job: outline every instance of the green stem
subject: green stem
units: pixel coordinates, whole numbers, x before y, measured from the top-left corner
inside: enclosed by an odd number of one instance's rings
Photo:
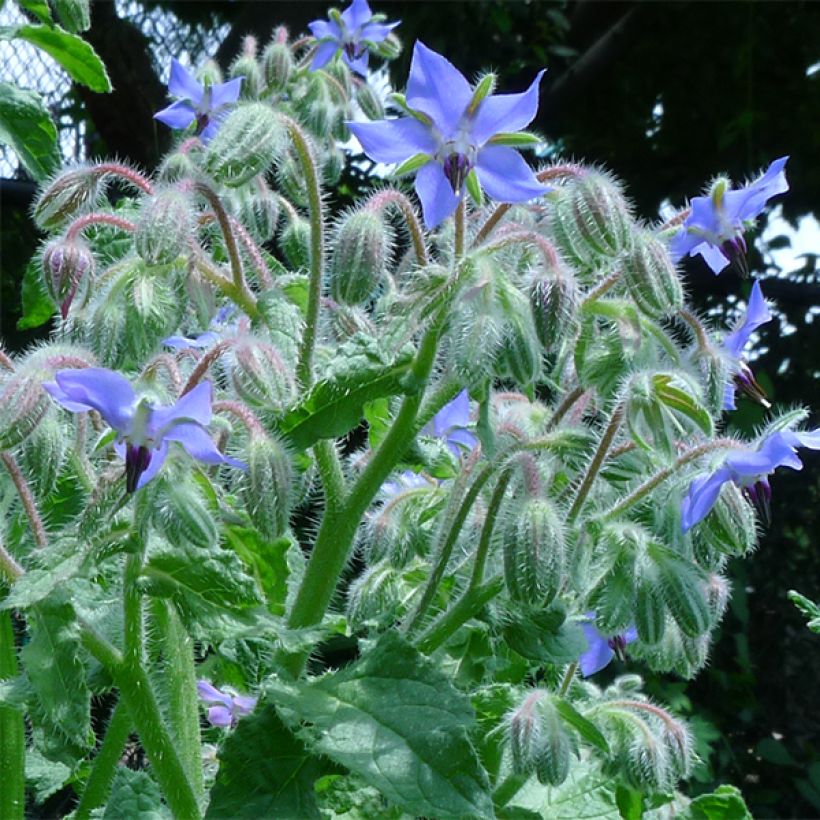
[[[496,809],[500,809],[509,803],[527,782],[531,775],[512,773],[506,777],[502,783],[496,788],[493,794],[493,803]]]
[[[571,408],[586,392],[582,387],[578,386],[567,394],[559,406],[555,410],[546,427],[548,431],[554,429],[561,421],[566,414]]]
[[[456,207],[455,215],[454,259],[456,263],[461,259],[464,254],[465,247],[466,225],[466,203],[463,196]]]
[[[22,711],[10,706],[0,706],[0,817],[4,820],[23,820],[25,804],[25,730],[24,715]],[[18,673],[17,656],[11,611],[2,611],[0,615],[0,680],[12,678]]]
[[[345,493],[345,480],[338,454],[333,442],[329,440],[322,440],[314,446],[314,453],[324,489],[326,509],[331,511],[339,508],[344,501]]]
[[[573,522],[577,516],[600,470],[619,427],[623,416],[623,404],[618,404],[613,411],[610,421],[605,430],[598,447],[588,468],[568,514],[568,521]]]
[[[164,665],[161,684],[164,690],[167,717],[171,734],[192,787],[201,800],[204,795],[198,701],[193,646],[193,642],[185,629],[173,604],[167,600],[153,599],[151,603],[152,623],[164,660]]]
[[[236,241],[231,225],[230,219],[217,194],[205,183],[197,182],[194,187],[208,202],[215,214],[224,240],[231,268],[234,286],[239,292],[246,293],[247,287],[242,268],[241,259]]]
[[[513,472],[507,468],[499,478],[491,498],[483,525],[479,543],[476,553],[474,566],[467,592],[474,590],[482,583],[486,564],[492,539],[492,535],[500,508]]]
[[[238,306],[252,319],[257,319],[261,316],[253,296],[247,289],[238,287],[230,280],[221,274],[200,254],[195,260],[195,265],[208,281],[215,286],[228,298]]]
[[[115,706],[110,718],[102,743],[94,759],[92,769],[75,812],[76,820],[86,820],[91,816],[91,812],[105,803],[121,757],[132,728],[131,718],[121,699]]]
[[[641,485],[634,491],[608,510],[602,516],[602,520],[609,520],[617,516],[633,505],[637,503],[664,481],[675,473],[681,467],[714,450],[730,448],[735,449],[743,449],[743,445],[732,439],[717,439],[695,447],[678,457],[673,465],[661,470]]]
[[[297,375],[300,385],[304,388],[309,387],[312,382],[312,365],[318,322],[321,293],[324,244],[321,192],[317,170],[306,137],[297,123],[288,117],[283,117],[303,172],[308,199],[310,222],[310,267],[307,315],[297,365]]]
[[[453,635],[457,629],[477,614],[491,600],[500,593],[505,583],[500,576],[488,582],[469,588],[466,592],[453,607],[426,630],[420,637],[418,641],[418,647],[424,654],[430,654],[434,651]]]
[[[578,666],[578,662],[572,662],[567,669],[559,691],[559,697],[565,697],[571,683],[575,676]]]

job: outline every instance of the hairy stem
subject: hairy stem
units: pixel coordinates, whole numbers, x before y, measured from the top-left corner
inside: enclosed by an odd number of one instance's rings
[[[491,497],[483,525],[473,567],[473,571],[470,580],[468,591],[474,590],[482,583],[486,564],[492,540],[492,536],[499,511],[512,475],[512,471],[508,469],[501,474]]]
[[[95,174],[100,176],[107,175],[111,175],[118,176],[150,196],[154,193],[153,187],[147,178],[132,168],[121,163],[113,162],[105,162],[97,165],[92,169]]]
[[[33,494],[18,464],[10,452],[1,452],[0,459],[12,479],[30,524],[34,540],[38,549],[44,549],[47,545],[47,536],[43,521],[38,510]]]
[[[415,209],[406,195],[394,189],[386,189],[373,194],[367,201],[365,208],[372,210],[381,210],[392,204],[401,214],[407,226],[413,245],[414,251],[418,265],[425,266],[429,260],[422,227]]]
[[[568,667],[566,671],[558,694],[561,698],[565,696],[574,678],[578,668],[578,662],[572,662]]]
[[[70,241],[75,239],[86,227],[99,224],[107,224],[128,232],[132,232],[136,230],[135,224],[121,217],[112,214],[104,213],[90,213],[78,218],[72,222],[66,232],[66,239]]]
[[[92,811],[105,803],[126,743],[130,734],[132,726],[130,714],[121,699],[116,704],[112,713],[101,745],[93,760],[93,766],[75,812],[76,820],[89,820]]]
[[[454,259],[456,263],[463,257],[465,248],[466,228],[466,203],[463,196],[457,205],[455,213]]]
[[[194,189],[206,199],[213,210],[215,214],[223,236],[231,268],[234,285],[238,292],[247,293],[247,286],[245,281],[240,257],[230,218],[215,191],[201,181],[194,185]]]
[[[0,706],[0,817],[4,820],[23,820],[25,805],[25,728],[23,711],[11,706]],[[0,612],[0,681],[15,677],[18,671],[17,653],[11,612],[7,610]]]

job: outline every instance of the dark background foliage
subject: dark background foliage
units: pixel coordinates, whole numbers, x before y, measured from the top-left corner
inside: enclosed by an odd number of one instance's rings
[[[373,2],[374,8],[403,21],[400,32],[408,49],[393,65],[394,83],[403,84],[415,38],[444,53],[469,76],[489,67],[498,73],[500,91],[522,90],[540,67],[547,66],[536,127],[566,155],[600,163],[624,179],[641,217],[654,222],[665,199],[680,207],[719,171],[740,181],[786,153],[791,191],[783,200],[783,216],[793,224],[820,207],[820,74],[807,70],[820,60],[820,4],[804,2],[760,3],[531,1],[415,2]],[[789,587],[820,599],[816,510],[820,501],[820,459],[807,453],[802,474],[784,470],[774,480],[774,521],[753,558],[732,566],[734,596],[707,669],[693,683],[659,678],[650,682],[657,695],[695,718],[704,764],[698,769],[695,790],[728,781],[740,786],[755,817],[820,817],[820,712],[815,685],[820,676],[820,637],[811,634],[785,596]],[[150,116],[165,103],[165,90],[151,63],[151,43],[134,20],[120,17],[113,2],[96,2],[89,39],[107,63],[116,91],[106,96],[78,90],[72,93],[88,121],[89,154],[117,155],[152,169],[170,136]],[[766,279],[763,292],[778,305],[778,317],[760,332],[763,354],[754,367],[777,405],[820,407],[820,331],[810,309],[820,305],[815,253],[806,254],[785,271],[773,265],[770,251],[788,241],[780,237],[767,246],[751,247],[750,270]],[[141,6],[171,11],[182,24],[206,27],[228,22],[231,28],[215,57],[225,67],[239,50],[243,34],[254,33],[263,44],[276,24],[284,21],[295,33],[327,10],[323,2],[148,2]],[[22,270],[39,242],[26,211],[34,188],[24,180],[1,181],[0,336],[11,349],[24,347],[34,335],[16,331]],[[750,284],[732,271],[715,278],[699,260],[686,265],[690,296],[701,310],[715,309],[719,319],[733,294],[745,299]],[[764,418],[760,412],[744,403],[730,423],[750,433]]]

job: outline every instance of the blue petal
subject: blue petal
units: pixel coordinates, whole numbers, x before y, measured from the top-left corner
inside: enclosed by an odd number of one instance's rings
[[[406,99],[409,106],[427,115],[446,139],[453,135],[461,123],[462,118],[472,99],[472,89],[462,74],[447,60],[420,42],[415,43],[408,82]]]
[[[733,380],[730,380],[725,386],[724,391],[724,395],[722,409],[726,411],[731,411],[736,409],[736,388]]]
[[[607,666],[614,656],[613,650],[609,647],[607,639],[603,637],[594,625],[589,623],[583,623],[582,627],[589,647],[579,658],[580,669],[584,677],[589,677]]]
[[[201,101],[204,91],[203,87],[185,67],[174,58],[172,58],[168,89],[171,95],[184,99],[189,100],[198,106]]]
[[[332,40],[320,42],[310,66],[311,71],[317,70],[325,66],[335,55],[339,50],[340,46],[336,41]]]
[[[729,258],[716,246],[704,241],[694,247],[689,255],[700,255],[716,276],[718,274],[730,264]]]
[[[527,91],[517,94],[491,95],[482,101],[474,117],[470,132],[475,144],[479,146],[499,132],[516,132],[526,127],[536,116],[539,100],[539,83],[545,71],[541,70]]]
[[[402,162],[417,154],[434,154],[436,149],[436,143],[428,127],[411,117],[391,120],[384,120],[371,123],[347,123],[348,127],[361,144],[366,154],[378,162],[391,163]]]
[[[756,451],[734,453],[726,458],[726,465],[734,472],[733,479],[742,483],[747,479],[755,480],[772,472],[780,466],[786,466],[796,470],[802,469],[802,464],[795,450],[796,443],[788,435],[781,432],[776,432],[769,436]]]
[[[173,423],[183,421],[191,421],[203,426],[210,423],[212,416],[212,387],[210,382],[203,381],[179,399],[172,407],[153,407],[148,424],[148,435],[154,438],[168,437],[172,440],[178,440],[169,436],[167,431],[171,431]]]
[[[730,470],[723,467],[711,475],[698,477],[692,481],[687,495],[681,505],[682,531],[686,532],[706,517],[718,499],[722,485],[732,477]]]
[[[143,471],[138,480],[137,485],[137,490],[144,486],[158,474],[166,459],[168,451],[168,444],[163,441],[158,448],[151,452],[151,459],[147,468]]]
[[[215,137],[222,123],[222,118],[210,118],[207,124],[199,136],[201,141],[206,144]]]
[[[754,281],[745,316],[741,325],[733,332],[726,337],[723,346],[728,353],[736,358],[740,357],[753,332],[763,324],[771,320],[772,316],[767,306],[758,281]]]
[[[126,432],[130,424],[136,399],[135,393],[129,381],[118,373],[102,368],[88,368],[81,370],[62,370],[55,374],[55,382],[44,383],[43,387],[58,401],[74,413],[93,409],[99,412],[108,425],[119,432]]]
[[[214,726],[222,728],[226,728],[232,725],[233,721],[233,716],[232,712],[229,708],[219,705],[221,706],[213,706],[208,709],[208,721]]]
[[[340,28],[335,21],[318,20],[308,24],[309,29],[316,39],[332,39],[338,41],[342,39],[342,33]]]
[[[189,423],[174,425],[165,435],[163,439],[180,442],[189,455],[198,460],[211,465],[226,464],[243,469],[247,469],[247,465],[242,462],[224,455],[219,451],[208,433],[199,424]]]
[[[230,696],[217,689],[207,680],[202,679],[197,682],[196,688],[199,698],[208,704],[222,704],[228,707],[232,706],[232,701]]]
[[[806,447],[813,450],[820,450],[820,428],[810,431],[782,433],[784,439],[793,446]]]
[[[368,52],[366,50],[358,57],[351,59],[345,51],[342,52],[342,57],[344,61],[349,67],[353,71],[363,77],[367,75],[368,70],[369,56]]]
[[[375,43],[381,42],[386,39],[393,29],[400,25],[400,21],[388,23],[369,23],[363,27],[359,35],[360,41],[367,41]]]
[[[468,392],[465,388],[457,396],[438,411],[432,420],[432,434],[437,437],[442,437],[452,429],[458,427],[466,427],[470,420],[470,413]]]
[[[742,221],[756,218],[765,207],[768,200],[773,197],[790,189],[783,170],[789,156],[778,159],[771,163],[764,175],[750,185],[738,190],[727,192],[724,197],[724,206],[728,218],[734,221]]]
[[[415,189],[421,203],[425,225],[429,229],[433,229],[454,212],[461,197],[454,193],[452,186],[444,173],[443,167],[437,162],[429,162],[417,172],[415,183]]]
[[[340,15],[349,31],[353,32],[366,24],[372,17],[372,12],[366,0],[353,0],[352,4]]]
[[[241,93],[241,87],[244,77],[237,77],[227,82],[211,86],[210,110],[215,111],[222,107],[236,103]]]
[[[193,123],[196,117],[196,113],[190,102],[186,100],[180,100],[153,115],[155,120],[156,119],[173,129],[185,129]]]
[[[476,437],[468,430],[463,428],[455,428],[446,437],[446,441],[448,448],[456,458],[460,458],[465,452],[471,452],[476,445],[477,441]]]
[[[500,202],[522,202],[540,196],[550,190],[550,187],[539,183],[531,169],[519,154],[513,148],[502,146],[487,146],[479,152],[476,162],[476,171],[482,186],[489,196]]]

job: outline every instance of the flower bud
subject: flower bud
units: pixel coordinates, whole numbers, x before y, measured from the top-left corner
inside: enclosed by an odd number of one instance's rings
[[[345,158],[342,152],[334,146],[331,146],[322,152],[320,160],[320,169],[323,183],[329,187],[333,187],[338,183],[345,165]]]
[[[159,181],[169,184],[174,183],[183,179],[191,179],[197,174],[197,167],[191,158],[189,153],[174,152],[166,155],[160,166],[157,174]]]
[[[271,541],[284,535],[288,529],[293,497],[292,488],[292,467],[290,455],[280,440],[263,435],[253,435],[248,446],[248,470],[242,489],[244,503],[253,524],[266,539]]]
[[[657,570],[658,585],[669,612],[685,636],[696,638],[706,633],[710,627],[710,614],[705,592],[703,572],[698,566],[682,558],[672,550],[659,544],[653,543],[648,547],[648,553]]]
[[[530,306],[536,332],[539,340],[547,353],[556,353],[562,342],[570,338],[575,331],[577,324],[578,295],[574,280],[569,276],[539,276],[533,280],[529,290]]]
[[[240,98],[246,100],[257,100],[264,89],[264,83],[262,70],[254,55],[241,54],[234,60],[229,69],[229,75],[230,79],[243,78],[240,91]]]
[[[519,317],[507,325],[499,353],[499,364],[503,373],[508,373],[521,388],[531,388],[539,379],[542,368],[542,359],[541,350],[532,320],[528,317]]]
[[[727,608],[731,592],[730,583],[725,577],[716,573],[710,573],[706,580],[706,597],[713,625],[717,625],[722,618]]]
[[[375,53],[387,60],[394,60],[402,53],[402,43],[396,34],[391,32],[386,39],[372,45],[371,50]]]
[[[355,628],[360,628],[369,623],[392,622],[401,614],[402,604],[402,580],[400,576],[400,570],[386,562],[379,562],[371,566],[351,584],[348,592],[347,619]]]
[[[733,482],[726,482],[723,487],[717,501],[711,511],[701,523],[695,532],[696,544],[700,541],[719,554],[733,556],[742,556],[753,550],[757,543],[757,529],[754,511],[752,507],[743,496],[742,492]]]
[[[276,92],[282,92],[286,87],[293,72],[294,64],[291,49],[284,43],[273,41],[265,49],[262,56],[263,72],[268,88]]]
[[[622,279],[636,305],[644,314],[653,319],[659,319],[676,312],[683,306],[683,289],[675,266],[665,245],[651,233],[647,231],[639,231],[633,238],[633,245],[621,259]]]
[[[511,598],[517,601],[543,606],[551,602],[560,588],[564,576],[565,550],[565,536],[563,518],[552,502],[538,497],[527,500],[511,510],[511,517],[504,536],[503,557],[505,583]]]
[[[635,624],[639,638],[644,644],[653,645],[659,643],[663,637],[666,625],[667,612],[656,571],[653,566],[649,565],[641,571],[636,586],[635,609]]]
[[[230,198],[233,212],[241,224],[245,226],[255,241],[261,245],[273,239],[280,217],[278,198],[271,190],[262,177],[257,177],[248,184],[235,190]]]
[[[631,210],[621,191],[621,185],[607,174],[599,171],[588,170],[580,177],[571,181],[557,191],[551,212],[551,229],[556,243],[567,259],[584,267],[594,267],[602,257],[613,258],[631,245],[632,223]]]
[[[669,757],[664,745],[655,737],[647,737],[636,732],[634,737],[634,741],[627,749],[627,755],[625,765],[628,780],[636,789],[654,792],[669,790],[674,785],[675,779],[671,769]]]
[[[60,23],[66,30],[73,34],[81,33],[89,29],[91,24],[90,9],[90,0],[52,0],[55,12]]]
[[[239,186],[267,169],[285,144],[285,131],[278,117],[270,106],[261,102],[240,102],[228,116],[213,139],[209,142],[204,159],[205,170],[217,180],[231,187]]]
[[[501,344],[502,330],[500,323],[489,313],[462,310],[455,316],[452,347],[453,353],[453,363],[456,371],[467,385],[478,384],[492,374]]]
[[[32,213],[34,220],[38,227],[45,231],[51,231],[57,229],[80,212],[93,206],[101,196],[103,187],[100,180],[100,175],[87,166],[82,166],[61,172],[39,195],[34,205]]]
[[[42,261],[48,292],[59,305],[63,319],[67,317],[70,306],[79,286],[83,279],[93,274],[95,267],[94,257],[90,249],[82,239],[59,238],[47,244],[43,252]]]
[[[277,188],[288,201],[297,206],[307,208],[309,203],[301,165],[293,149],[285,149],[280,158],[275,170]]]
[[[539,741],[535,765],[535,770],[538,781],[544,785],[557,786],[564,782],[568,776],[570,767],[572,747],[567,731],[555,707],[551,702],[544,700],[539,705],[541,725],[539,736]]]
[[[49,395],[42,389],[41,384],[48,374],[38,369],[20,367],[17,371],[6,376],[4,381],[0,383],[0,451],[15,448],[21,443],[37,428],[52,405]]]
[[[356,99],[362,111],[369,120],[379,120],[384,119],[385,115],[384,106],[381,99],[372,87],[368,83],[363,83],[356,89]]]
[[[41,421],[23,441],[20,448],[20,461],[24,472],[28,475],[38,493],[43,497],[54,491],[64,463],[67,449],[67,438],[56,413],[46,411]],[[2,412],[0,412],[0,424],[2,424]]]
[[[195,77],[202,85],[206,87],[223,83],[224,79],[220,66],[215,60],[209,58],[197,71]]]
[[[308,221],[300,216],[296,215],[288,221],[284,228],[280,233],[278,239],[279,246],[293,270],[307,270],[310,265],[310,227]]]
[[[134,237],[136,251],[148,265],[168,264],[174,261],[185,249],[187,240],[191,234],[191,208],[187,197],[176,188],[165,188],[143,202]]]
[[[237,343],[232,350],[233,363],[230,373],[232,383],[240,397],[250,405],[278,413],[293,400],[295,392],[295,381],[292,373],[277,350],[271,345],[246,337]]]
[[[526,775],[534,770],[541,741],[541,722],[536,710],[539,701],[547,695],[544,691],[537,690],[528,694],[520,706],[508,715],[508,724],[507,728],[511,754],[513,771],[517,774]]]
[[[213,516],[200,492],[188,481],[167,478],[163,478],[158,485],[154,510],[154,523],[172,545],[180,545],[188,543],[203,549],[215,545],[218,539],[218,530]]]
[[[337,230],[329,269],[330,295],[337,302],[352,305],[364,303],[372,296],[381,279],[391,246],[390,232],[378,213],[370,210],[359,210],[346,215],[340,222]]]

